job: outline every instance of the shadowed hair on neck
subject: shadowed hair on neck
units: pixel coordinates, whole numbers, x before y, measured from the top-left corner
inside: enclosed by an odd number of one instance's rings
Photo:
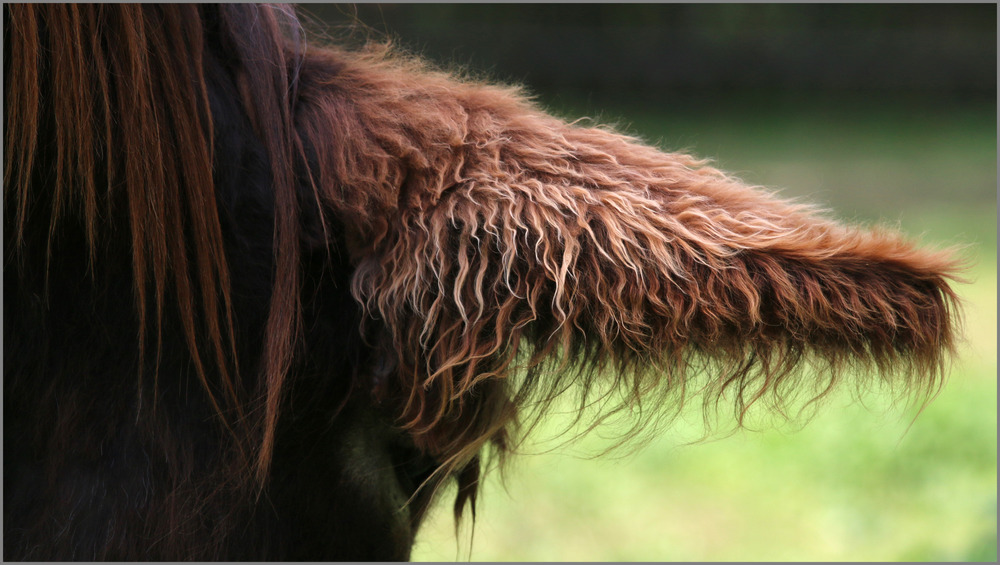
[[[233,318],[228,271],[213,182],[213,127],[201,63],[205,47],[205,22],[196,6],[132,5],[121,4],[87,7],[68,5],[10,6],[11,44],[4,75],[19,87],[8,90],[4,197],[13,208],[15,243],[22,244],[29,215],[47,214],[49,245],[64,215],[79,218],[85,229],[89,258],[92,264],[100,238],[108,237],[106,220],[120,213],[127,215],[131,242],[135,304],[138,312],[140,366],[151,336],[157,356],[166,293],[173,293],[198,378],[226,426],[239,424],[262,436],[256,449],[259,473],[267,473],[282,386],[292,357],[299,323],[298,272],[298,208],[294,191],[294,151],[288,66],[295,61],[279,28],[280,10],[220,6],[215,22],[234,56],[239,97],[267,151],[272,177],[277,222],[274,229],[276,271],[264,352],[263,391],[241,391],[233,374],[239,370],[233,344]],[[41,196],[30,191],[38,151],[54,152],[53,194]],[[244,413],[248,394],[263,393],[266,408],[262,425],[248,422]],[[44,119],[54,120],[55,139],[52,147],[39,147],[38,131]],[[208,380],[203,355],[215,366],[217,379]],[[241,33],[256,26],[257,34]]]

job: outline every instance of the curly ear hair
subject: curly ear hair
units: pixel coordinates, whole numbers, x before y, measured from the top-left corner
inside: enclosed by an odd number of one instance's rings
[[[317,179],[326,203],[346,226],[357,266],[351,289],[371,317],[390,331],[399,362],[396,383],[402,420],[421,446],[460,465],[489,440],[503,447],[508,432],[531,411],[536,415],[573,381],[585,390],[617,390],[624,395],[622,407],[682,399],[691,378],[702,368],[710,375],[703,394],[707,404],[728,398],[740,419],[750,405],[766,397],[780,407],[796,393],[824,396],[848,368],[859,368],[924,399],[941,385],[942,364],[953,347],[956,296],[947,284],[958,266],[950,253],[918,249],[891,231],[847,228],[735,179],[690,156],[659,151],[610,130],[569,125],[540,111],[517,90],[463,81],[378,49],[359,55],[331,51],[307,60],[300,89],[300,137],[313,140]],[[803,364],[821,368],[819,373],[801,371]]]

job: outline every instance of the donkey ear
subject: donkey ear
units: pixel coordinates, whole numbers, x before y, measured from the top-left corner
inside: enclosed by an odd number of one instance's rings
[[[465,83],[406,64],[369,57],[342,63],[323,110],[306,120],[342,132],[323,166],[331,188],[326,194],[355,233],[358,264],[351,287],[355,297],[390,329],[400,360],[399,378],[408,395],[402,418],[417,433],[444,433],[453,446],[478,445],[513,419],[527,397],[548,402],[574,376],[587,390],[602,378],[637,403],[652,389],[681,393],[695,366],[712,368],[705,399],[718,399],[731,387],[738,415],[764,394],[780,400],[794,383],[815,396],[825,393],[847,363],[884,375],[913,375],[901,382],[914,392],[929,392],[939,384],[941,359],[952,348],[955,296],[946,281],[957,266],[948,253],[921,251],[890,232],[853,230],[822,218],[809,208],[776,199],[686,155],[666,153],[605,129],[573,127],[536,109],[515,90]],[[556,372],[540,380],[531,372],[548,359],[578,370]],[[803,360],[828,368],[827,379],[800,379]],[[517,363],[529,372],[516,389],[506,377]]]

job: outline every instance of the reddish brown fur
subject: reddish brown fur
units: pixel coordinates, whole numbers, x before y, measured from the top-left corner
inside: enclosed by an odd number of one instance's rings
[[[955,294],[948,285],[957,265],[948,253],[919,249],[891,231],[847,228],[745,184],[688,155],[665,153],[608,129],[571,126],[540,111],[519,90],[459,79],[378,47],[362,53],[312,47],[305,55],[279,33],[280,13],[264,9],[260,35],[234,47],[243,62],[238,88],[272,164],[276,209],[276,276],[266,336],[265,364],[257,390],[240,390],[233,343],[230,288],[211,176],[211,123],[200,69],[201,33],[194,7],[11,6],[14,37],[6,74],[21,87],[7,90],[4,199],[14,210],[19,238],[33,215],[47,214],[50,235],[68,214],[83,219],[92,255],[104,236],[101,219],[116,202],[124,203],[130,220],[135,300],[141,326],[159,326],[166,293],[173,293],[203,386],[247,453],[246,468],[266,478],[289,369],[300,337],[299,212],[293,186],[308,155],[308,178],[327,222],[345,227],[355,271],[350,290],[373,322],[386,326],[400,364],[393,381],[372,386],[420,447],[444,463],[443,472],[461,470],[460,504],[474,495],[480,449],[490,443],[502,453],[571,383],[583,387],[583,402],[617,390],[623,407],[646,406],[669,412],[689,393],[697,374],[707,409],[721,400],[733,403],[738,419],[752,403],[769,398],[779,407],[796,394],[821,397],[843,376],[873,374],[921,399],[940,387],[944,362],[954,346]],[[51,207],[40,211],[30,189],[37,143],[42,48],[56,49],[51,58],[58,162]],[[105,53],[100,25],[116,29],[125,46]],[[39,19],[60,36],[76,40],[45,42],[38,36]],[[221,383],[205,379],[204,362],[221,370]],[[145,352],[148,337],[141,332],[136,345]]]
[[[807,207],[784,202],[732,178],[687,155],[664,153],[609,130],[568,125],[539,111],[516,90],[463,81],[378,49],[365,55],[331,51],[307,60],[303,73],[300,134],[316,143],[317,179],[325,200],[352,232],[357,269],[352,288],[355,297],[391,328],[403,365],[400,385],[407,393],[400,420],[430,451],[462,462],[534,409],[537,417],[573,376],[587,390],[610,378],[629,403],[649,403],[651,391],[682,395],[687,382],[702,365],[712,374],[703,392],[707,403],[728,397],[740,418],[750,404],[767,395],[780,402],[795,384],[819,396],[851,365],[874,369],[887,379],[900,377],[909,393],[927,395],[939,386],[944,355],[951,350],[955,296],[946,281],[957,266],[949,254],[919,249],[885,230],[853,230],[823,219]],[[803,364],[821,365],[829,382],[801,382]],[[544,376],[537,370],[554,357],[561,360]],[[517,385],[507,377],[519,368],[528,372]],[[517,354],[525,346],[531,354],[519,367]]]

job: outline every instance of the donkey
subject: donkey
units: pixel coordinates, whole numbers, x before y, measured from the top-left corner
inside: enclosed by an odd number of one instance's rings
[[[31,560],[406,560],[422,517],[441,486],[457,484],[455,515],[474,505],[485,456],[503,459],[566,390],[578,392],[582,407],[668,413],[697,392],[708,409],[730,403],[738,420],[758,401],[780,410],[793,395],[820,398],[846,378],[880,380],[909,398],[925,401],[940,388],[956,336],[957,301],[950,284],[959,266],[951,253],[918,248],[895,232],[841,226],[807,206],[781,200],[685,154],[667,153],[607,128],[570,125],[539,110],[521,90],[456,77],[382,46],[355,51],[309,43],[291,8],[253,5],[4,5],[4,557]]]

